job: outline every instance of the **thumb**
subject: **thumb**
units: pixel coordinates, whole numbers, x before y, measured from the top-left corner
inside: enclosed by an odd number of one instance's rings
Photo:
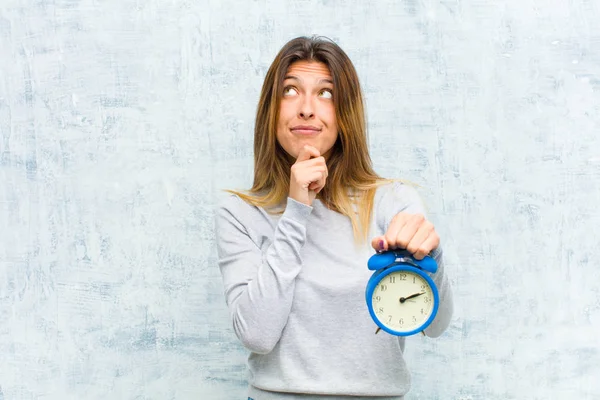
[[[388,250],[388,245],[386,240],[384,236],[378,236],[374,238],[373,237],[371,244],[374,249],[379,252],[386,251]]]
[[[315,148],[311,146],[307,145],[305,145],[300,151],[297,158],[296,162],[297,162],[305,161],[310,159],[313,157],[320,157],[320,152]]]

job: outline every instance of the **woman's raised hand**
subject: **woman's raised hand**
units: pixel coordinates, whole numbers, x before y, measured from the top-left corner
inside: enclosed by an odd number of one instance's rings
[[[317,194],[322,190],[325,185],[328,174],[326,162],[324,158],[316,148],[306,144],[300,151],[296,161],[291,168],[290,180],[289,197],[297,201],[305,204],[311,206]]]

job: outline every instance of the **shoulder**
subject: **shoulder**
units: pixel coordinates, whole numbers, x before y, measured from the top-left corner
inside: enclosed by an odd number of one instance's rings
[[[261,214],[261,208],[251,204],[235,193],[225,192],[217,202],[215,211],[217,217],[225,217],[230,216],[239,219],[250,217],[256,214]]]
[[[245,236],[251,234],[252,220],[256,218],[258,211],[256,207],[248,203],[236,194],[225,192],[222,197],[218,201],[214,210],[214,221],[217,237],[222,239],[224,237],[238,237],[239,233]]]
[[[250,205],[241,199],[238,195],[233,193],[225,192],[219,199],[216,206],[216,210],[232,210],[243,209],[246,207],[250,207]]]
[[[279,215],[272,214],[268,212],[263,208],[252,204],[237,194],[226,192],[224,196],[218,201],[215,212],[215,227],[217,240],[224,243],[235,241],[246,243],[245,240],[250,239],[257,247],[262,248],[272,235],[275,229]]]
[[[249,230],[254,228],[261,229],[272,225],[273,221],[279,217],[281,213],[276,207],[266,209],[258,205],[253,204],[250,200],[244,198],[244,197],[232,192],[225,192],[222,197],[218,200],[215,211],[215,216],[217,223],[225,220],[246,226]],[[247,196],[251,199],[253,197]]]
[[[219,198],[214,209],[214,212],[217,222],[225,220],[236,220],[238,221],[243,219],[245,215],[252,213],[252,206],[246,202],[237,195],[229,192],[225,192]]]

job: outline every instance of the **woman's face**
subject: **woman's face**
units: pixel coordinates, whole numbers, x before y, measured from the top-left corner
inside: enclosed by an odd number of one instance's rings
[[[296,159],[300,151],[306,144],[315,147],[326,158],[338,138],[338,130],[333,100],[333,79],[327,66],[321,62],[307,61],[298,61],[290,65],[284,80],[276,135],[279,143],[286,152]]]

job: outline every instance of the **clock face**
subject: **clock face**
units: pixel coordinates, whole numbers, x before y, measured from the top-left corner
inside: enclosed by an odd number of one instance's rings
[[[429,283],[419,274],[409,271],[396,271],[388,274],[381,279],[373,291],[372,300],[372,308],[377,318],[385,327],[398,332],[410,332],[417,329],[427,322],[434,310],[434,293]]]

